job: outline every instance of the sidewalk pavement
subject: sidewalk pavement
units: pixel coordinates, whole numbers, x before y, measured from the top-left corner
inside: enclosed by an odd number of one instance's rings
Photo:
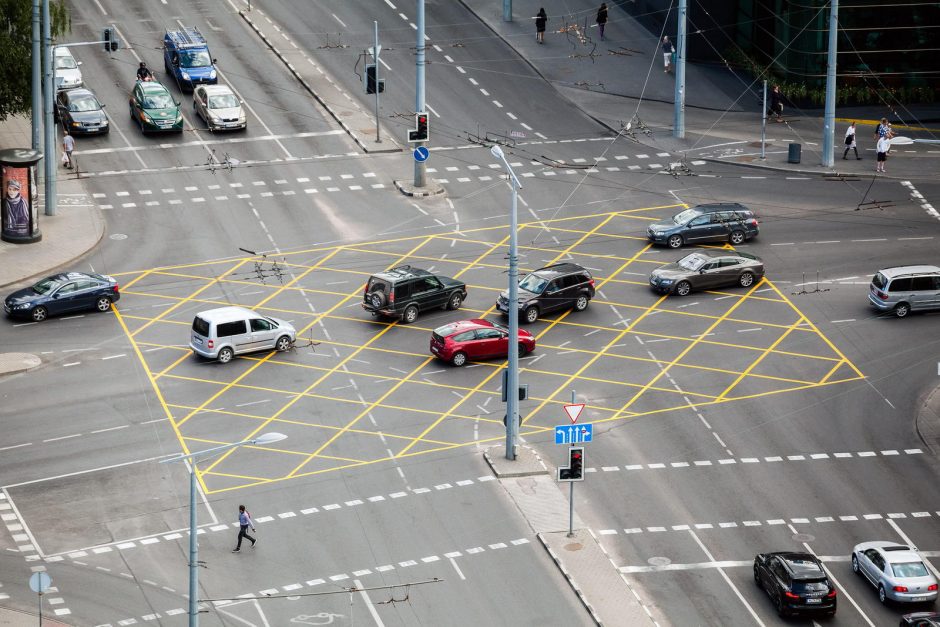
[[[39,162],[39,225],[42,236],[41,241],[27,244],[17,244],[0,241],[0,287],[7,291],[9,287],[48,274],[57,269],[66,268],[95,247],[104,235],[105,221],[97,206],[85,192],[83,184],[77,172],[59,167],[58,152],[54,157],[58,168],[57,192],[58,200],[55,216],[44,216],[42,188],[42,161]],[[28,117],[14,116],[0,123],[0,149],[26,147],[31,147],[31,122]]]
[[[39,621],[39,617],[35,614],[4,607],[0,607],[0,627],[35,627]],[[70,627],[66,624],[50,618],[43,613],[42,624],[48,627]]]

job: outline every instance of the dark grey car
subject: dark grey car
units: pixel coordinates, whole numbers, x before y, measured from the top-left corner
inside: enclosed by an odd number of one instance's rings
[[[110,128],[108,118],[104,111],[104,107],[90,90],[83,88],[60,91],[56,96],[55,107],[55,114],[62,125],[73,135],[84,134],[107,134]]]
[[[672,248],[678,248],[685,244],[696,244],[719,241],[739,245],[759,234],[759,225],[756,215],[746,207],[738,203],[714,203],[705,205],[699,205],[685,210],[674,216],[669,220],[651,224],[647,230],[648,239],[653,243],[666,245]]]
[[[717,249],[706,249],[690,253],[676,262],[667,264],[652,271],[649,282],[652,289],[661,293],[673,293],[683,297],[694,290],[709,289],[737,285],[748,289],[764,277],[764,263],[757,257],[746,252]]]

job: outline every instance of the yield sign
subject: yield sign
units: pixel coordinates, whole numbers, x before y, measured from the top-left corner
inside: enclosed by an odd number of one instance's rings
[[[564,409],[572,423],[576,423],[581,413],[585,406],[585,404],[573,404],[569,405],[565,405]]]

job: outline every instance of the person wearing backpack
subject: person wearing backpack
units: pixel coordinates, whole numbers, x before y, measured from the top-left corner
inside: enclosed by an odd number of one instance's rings
[[[252,532],[256,531],[252,520],[250,514],[246,509],[246,505],[239,505],[239,524],[240,530],[237,539],[237,544],[232,552],[239,552],[243,537],[251,541],[253,548],[256,544],[257,540],[246,532],[250,526]]]

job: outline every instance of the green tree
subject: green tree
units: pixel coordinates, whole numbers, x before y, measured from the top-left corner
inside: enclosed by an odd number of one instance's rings
[[[28,113],[31,109],[32,10],[32,0],[0,0],[0,121],[4,120],[10,115]],[[64,0],[50,0],[50,12],[52,19],[52,34],[54,38],[70,30],[70,18]]]

